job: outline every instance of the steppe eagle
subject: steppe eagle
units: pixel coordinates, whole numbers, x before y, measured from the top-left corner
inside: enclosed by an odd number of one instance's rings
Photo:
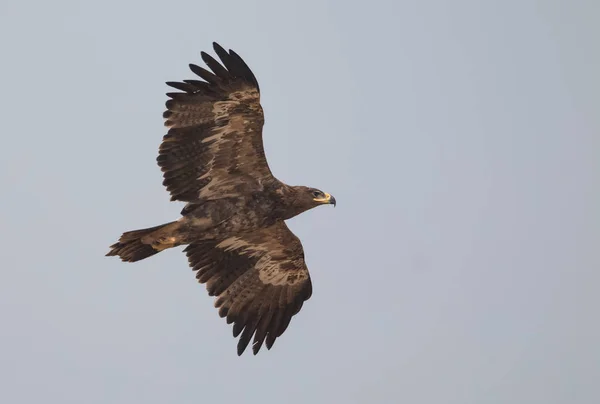
[[[151,228],[125,232],[106,255],[120,257],[122,261],[135,262],[176,246],[187,245],[184,250],[199,282],[206,285],[209,295],[216,296],[215,305],[220,316],[232,323],[234,337],[240,336],[237,348],[238,356],[243,353],[253,337],[252,352],[257,355],[263,343],[269,350],[287,328],[292,318],[312,294],[311,279],[305,262],[302,244],[286,225],[284,221],[317,206],[337,203],[333,196],[315,188],[286,185],[275,178],[268,166],[263,146],[262,131],[264,119],[258,82],[251,70],[238,54],[213,42],[214,50],[221,62],[202,51],[201,57],[211,71],[193,64],[189,67],[200,79],[166,83],[180,92],[171,92],[163,115],[168,132],[163,138],[157,159],[172,201],[187,202],[179,220]]]

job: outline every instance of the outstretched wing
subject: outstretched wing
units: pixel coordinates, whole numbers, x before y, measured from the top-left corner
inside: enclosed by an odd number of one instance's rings
[[[271,227],[259,229],[252,233],[228,238],[224,240],[191,244],[184,250],[199,282],[206,284],[209,295],[217,297],[215,304],[221,317],[226,317],[228,323],[233,323],[234,338],[241,334],[238,344],[238,356],[243,353],[254,335],[253,353],[257,354],[264,342],[268,350],[272,347],[276,339],[281,336],[288,326],[292,317],[299,312],[304,302],[309,299],[312,293],[312,283],[305,263],[303,250],[300,240],[292,233],[284,222],[279,222]]]
[[[163,172],[164,184],[171,195],[171,200],[194,202],[231,196],[236,196],[262,189],[263,185],[273,178],[265,157],[262,138],[264,116],[260,102],[259,85],[253,73],[239,55],[231,50],[227,52],[218,43],[213,43],[214,49],[222,64],[206,53],[201,53],[202,59],[213,72],[190,63],[190,69],[203,80],[184,80],[180,82],[166,82],[170,86],[183,92],[167,93],[171,99],[166,102],[165,125],[170,128],[160,146],[157,161]]]

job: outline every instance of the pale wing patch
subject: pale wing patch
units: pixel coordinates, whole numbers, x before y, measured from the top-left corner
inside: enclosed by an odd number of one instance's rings
[[[242,254],[251,257],[260,257],[255,266],[258,271],[259,278],[264,284],[279,285],[293,285],[304,282],[308,279],[308,272],[299,267],[281,252],[281,246],[269,244],[258,244],[250,243],[238,237],[230,237],[216,246],[226,251],[236,250],[238,254]],[[289,266],[283,270],[282,265]]]
[[[222,119],[227,119],[231,109],[235,105],[239,105],[239,102],[231,101],[218,101],[213,104],[212,110],[214,117],[215,121]]]
[[[289,269],[285,270],[281,268],[282,261],[273,261],[270,256],[266,255],[259,260],[256,266],[259,271],[259,279],[264,283],[279,286],[287,285],[292,286],[296,284],[305,282],[308,278],[308,271],[303,271],[299,268]],[[290,261],[285,260],[283,263],[290,265]]]
[[[250,244],[240,238],[236,237],[231,237],[226,239],[219,243],[216,247],[219,248],[226,250],[224,251],[229,251],[238,249],[250,246]]]
[[[260,95],[256,88],[251,87],[247,87],[243,89],[244,90],[234,92],[230,94],[229,98],[233,100],[241,101],[250,100],[255,100],[260,101]]]
[[[210,177],[210,181],[199,191],[199,199],[209,199],[212,194],[221,193],[221,197],[229,195],[229,191],[234,187],[239,185],[239,180],[227,174],[227,170],[215,166],[216,162],[223,159],[224,152],[230,152],[232,144],[240,142],[239,135],[248,131],[247,124],[250,122],[242,115],[230,113],[235,107],[240,105],[240,101],[223,101],[214,103],[212,112],[214,117],[215,122],[226,120],[228,125],[213,129],[213,134],[203,139],[202,143],[208,143],[209,152],[213,156],[207,165],[210,169],[204,174],[197,179],[201,180]],[[251,98],[252,93],[257,94],[255,90],[232,93],[232,97],[237,94],[237,99]],[[236,194],[235,191],[230,194]]]
[[[231,237],[226,239],[219,243],[216,247],[228,251],[237,250],[237,253],[240,254],[246,255],[250,257],[254,257],[263,253],[264,253],[264,249],[260,247],[250,243],[238,237]]]

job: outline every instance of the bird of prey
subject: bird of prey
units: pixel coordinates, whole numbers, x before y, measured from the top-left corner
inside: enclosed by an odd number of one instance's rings
[[[166,83],[180,92],[167,93],[166,110],[163,115],[168,132],[163,138],[157,159],[172,201],[187,202],[178,220],[158,226],[124,233],[106,255],[119,257],[124,262],[139,261],[172,247],[187,245],[184,251],[199,283],[205,284],[209,295],[216,297],[215,304],[220,316],[233,326],[234,337],[239,337],[237,352],[240,356],[253,338],[252,349],[255,356],[264,344],[269,350],[312,294],[312,286],[301,242],[288,228],[284,221],[314,207],[337,203],[333,196],[316,188],[286,185],[274,177],[267,163],[263,146],[262,132],[264,117],[260,101],[260,88],[254,74],[238,54],[213,42],[214,50],[220,61],[201,51],[202,59],[211,71],[193,64],[188,67],[200,78]]]

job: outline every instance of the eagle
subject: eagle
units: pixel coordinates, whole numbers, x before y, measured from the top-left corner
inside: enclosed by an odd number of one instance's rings
[[[204,284],[209,295],[214,297],[219,316],[232,325],[234,338],[239,337],[236,354],[241,355],[253,338],[252,349],[255,356],[263,345],[269,350],[312,294],[312,285],[301,241],[288,227],[285,221],[317,206],[337,204],[333,195],[312,187],[287,185],[273,176],[266,159],[262,136],[264,114],[260,102],[260,89],[256,77],[241,57],[232,50],[227,51],[215,42],[212,47],[220,61],[202,51],[201,57],[208,69],[190,63],[190,70],[200,78],[165,83],[178,91],[167,93],[166,110],[163,115],[168,131],[160,144],[157,162],[163,174],[163,182],[173,201],[186,202],[178,220],[150,228],[125,232],[106,255],[117,256],[124,262],[136,262],[173,247],[186,245],[184,251],[199,283]]]

